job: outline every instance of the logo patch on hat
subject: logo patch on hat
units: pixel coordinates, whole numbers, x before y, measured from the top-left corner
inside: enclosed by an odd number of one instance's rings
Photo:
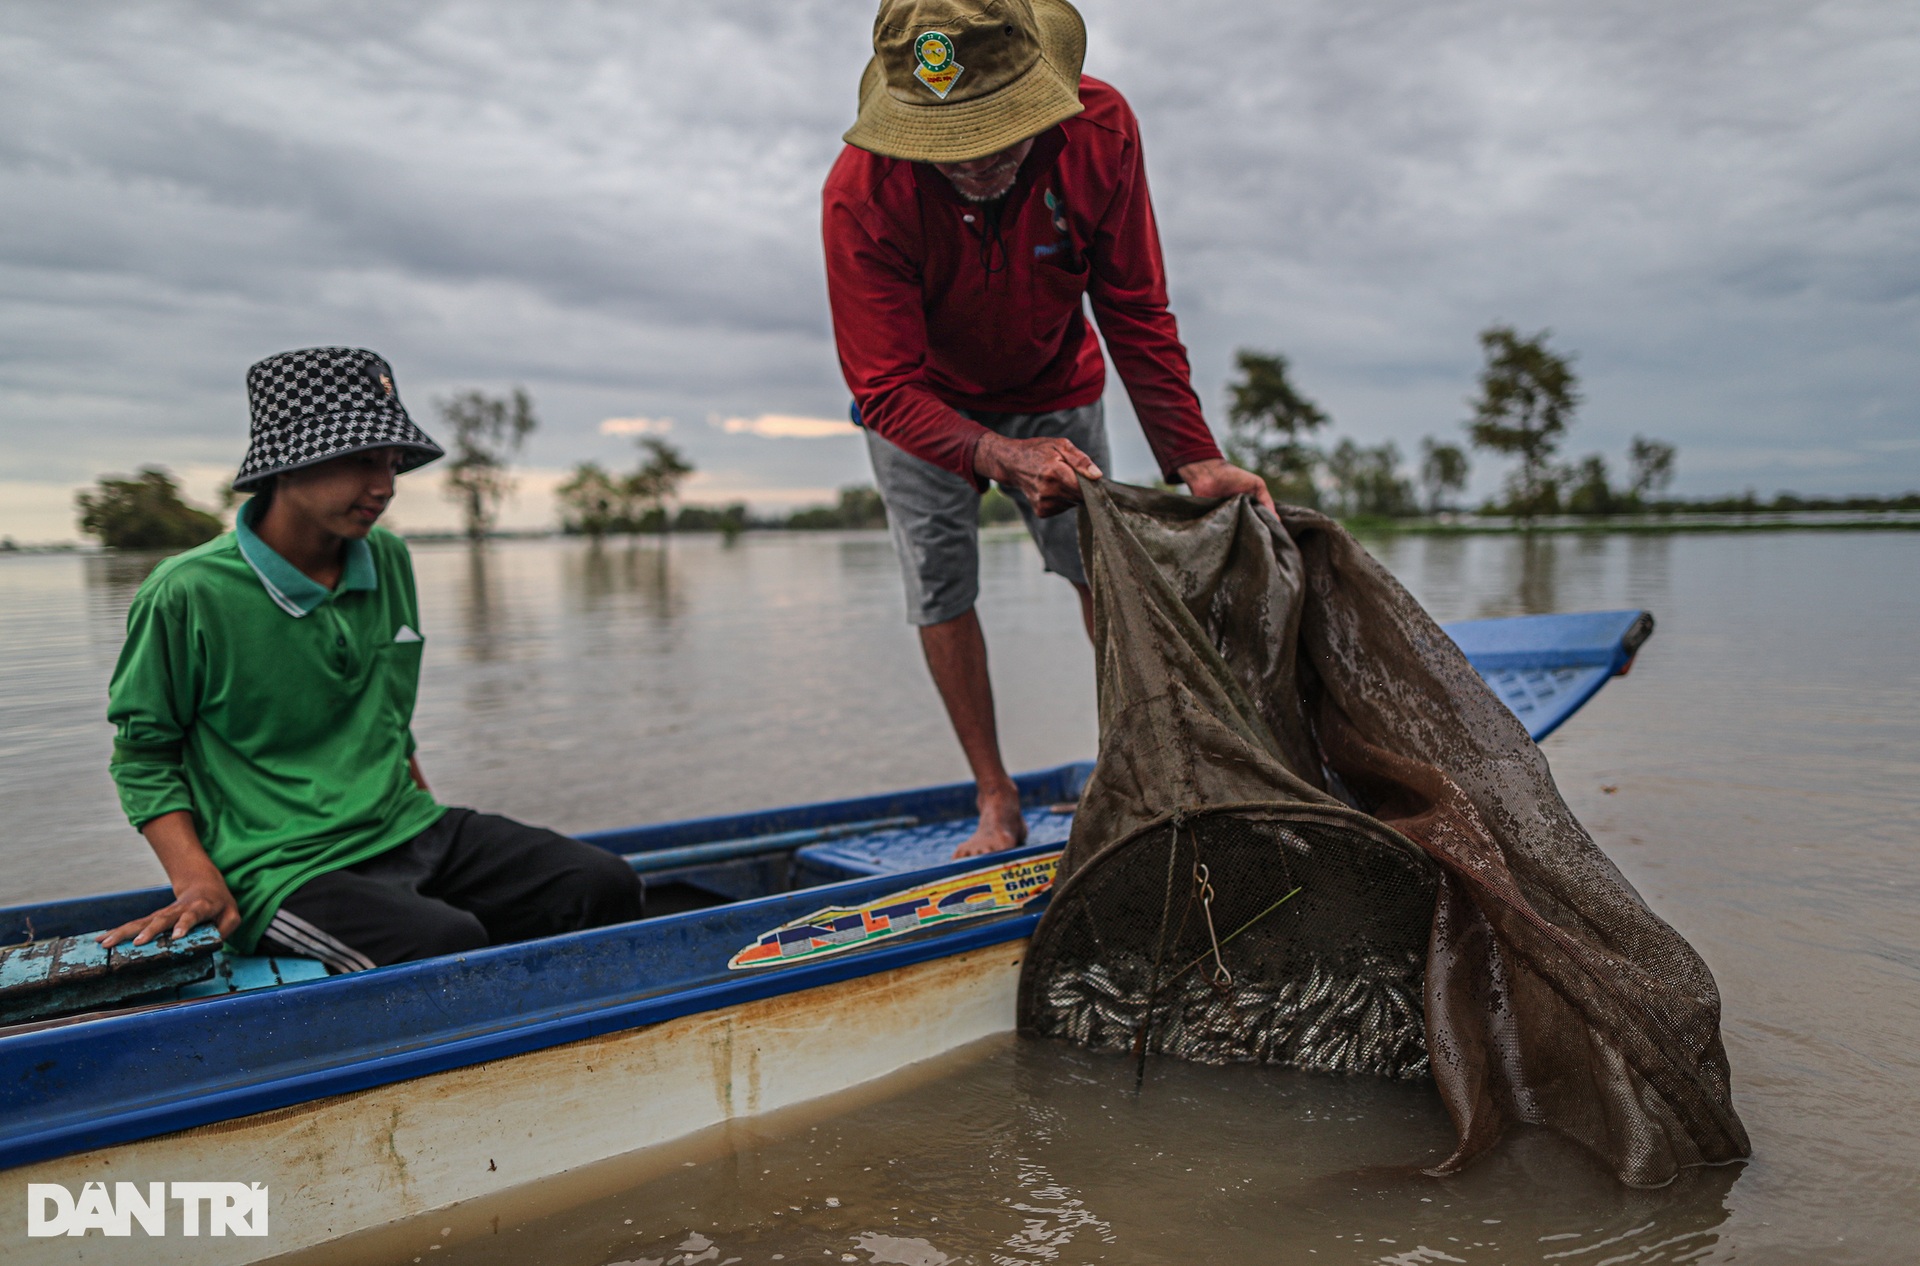
[[[912,73],[938,97],[944,100],[964,68],[957,63],[954,45],[948,36],[938,31],[930,31],[920,35],[913,44],[917,65]]]

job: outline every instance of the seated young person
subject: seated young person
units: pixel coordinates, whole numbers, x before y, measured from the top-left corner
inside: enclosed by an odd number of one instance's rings
[[[118,730],[111,770],[130,821],[149,841],[171,880],[175,901],[100,937],[109,946],[213,924],[236,950],[316,957],[338,972],[356,970],[635,919],[643,912],[641,882],[622,858],[548,830],[435,802],[418,767],[410,727],[424,645],[409,554],[400,537],[374,526],[395,494],[395,476],[444,455],[403,410],[387,362],[366,350],[327,348],[283,353],[248,370],[253,443],[233,487],[253,492],[232,532],[162,563],[142,585],[129,612],[128,636],[110,685],[109,717]]]

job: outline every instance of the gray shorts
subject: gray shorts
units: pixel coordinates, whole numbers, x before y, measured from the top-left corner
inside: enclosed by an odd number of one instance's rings
[[[936,624],[964,615],[977,601],[979,560],[978,527],[980,495],[965,479],[914,456],[869,430],[866,434],[871,460],[905,581],[909,623],[921,626]],[[1105,472],[1110,463],[1102,402],[1040,414],[967,414],[1003,437],[1019,439],[1058,437],[1070,440]],[[1077,541],[1077,513],[1070,511],[1041,519],[1018,490],[1003,487],[1003,491],[1015,502],[1048,570],[1082,586],[1086,583]]]

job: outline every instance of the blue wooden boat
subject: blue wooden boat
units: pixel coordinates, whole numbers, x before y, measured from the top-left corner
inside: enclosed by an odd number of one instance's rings
[[[1075,763],[1019,777],[1030,839],[1013,852],[955,862],[951,850],[971,832],[974,788],[968,783],[599,833],[582,838],[627,856],[649,877],[650,905],[685,908],[624,925],[337,977],[308,961],[217,955],[207,931],[121,969],[152,972],[149,992],[82,1015],[0,1016],[0,1165],[20,1183],[217,1182],[266,1183],[272,1193],[270,1237],[200,1238],[191,1260],[251,1262],[636,1151],[730,1119],[818,1098],[1013,1026],[1018,968],[1091,764]],[[1447,629],[1504,701],[1543,739],[1629,664],[1653,626],[1641,611],[1469,621]],[[36,946],[15,965],[32,990],[67,968],[86,976],[97,1008],[101,976],[80,938],[158,907],[169,893],[158,888],[0,909],[0,944]],[[95,1238],[28,1239],[19,1200],[0,1202],[0,1240],[32,1260],[67,1261]]]

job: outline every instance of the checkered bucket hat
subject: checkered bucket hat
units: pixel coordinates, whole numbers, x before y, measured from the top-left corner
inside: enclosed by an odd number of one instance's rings
[[[232,487],[247,490],[279,473],[299,469],[354,452],[390,446],[403,450],[399,471],[411,470],[443,456],[445,451],[414,424],[399,399],[390,365],[375,353],[361,349],[330,347],[285,352],[262,360],[248,369],[247,383],[251,415],[251,445]]]

